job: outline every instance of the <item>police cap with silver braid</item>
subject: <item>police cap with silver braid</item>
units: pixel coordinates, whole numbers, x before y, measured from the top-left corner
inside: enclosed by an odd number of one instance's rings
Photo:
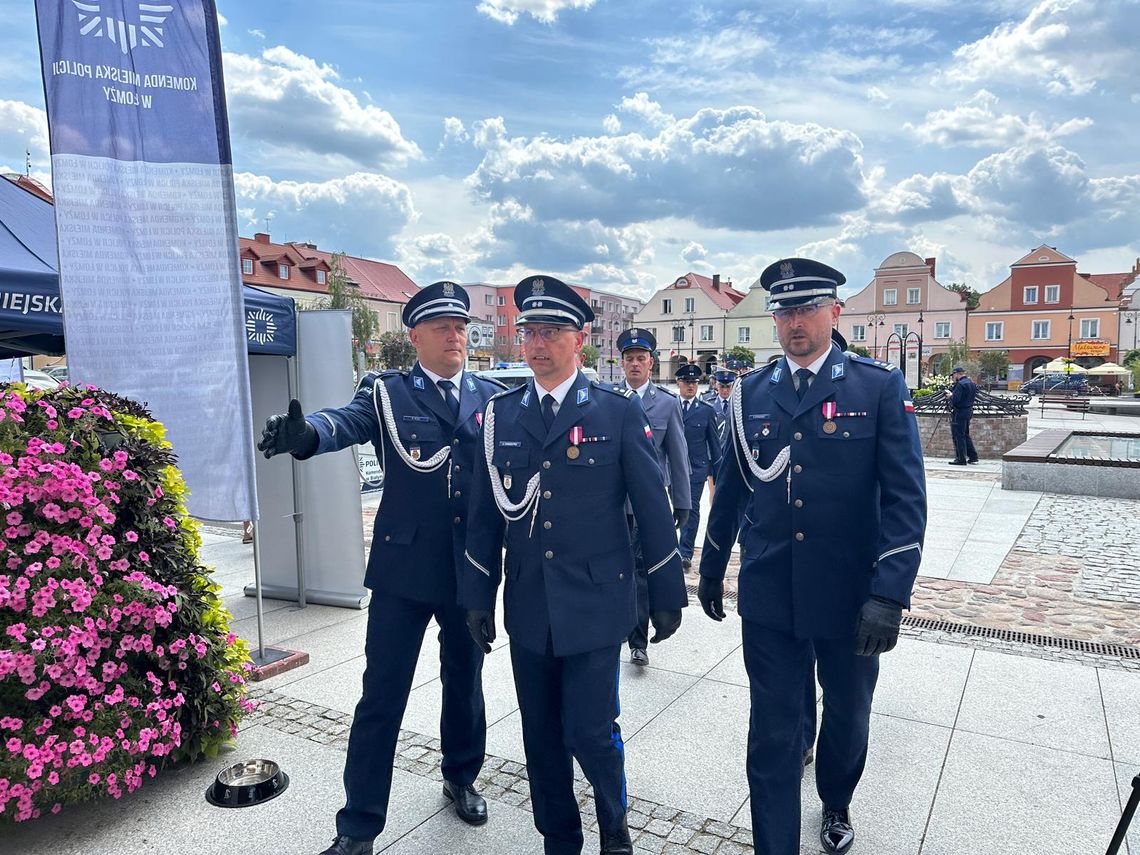
[[[424,321],[440,317],[456,317],[467,321],[471,319],[469,314],[470,302],[468,294],[460,285],[449,281],[441,281],[423,288],[411,298],[405,306],[402,313],[402,322],[406,327],[411,328]]]
[[[516,319],[516,325],[543,324],[570,326],[580,330],[587,324],[594,321],[595,315],[588,302],[564,282],[547,275],[532,275],[521,280],[514,289],[514,302],[520,313]]]
[[[787,258],[774,262],[762,272],[759,285],[769,292],[768,309],[818,303],[837,298],[837,291],[846,281],[845,276],[833,268],[820,262],[801,258]]]

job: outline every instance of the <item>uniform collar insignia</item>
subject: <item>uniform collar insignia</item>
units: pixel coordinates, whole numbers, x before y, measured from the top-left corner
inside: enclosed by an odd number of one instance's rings
[[[576,404],[581,405],[587,402],[589,398],[589,392],[588,388],[582,388],[577,391]]]
[[[420,390],[424,390],[425,386],[423,377],[416,374],[413,378],[413,384],[415,389]]]
[[[520,405],[525,408],[529,407],[529,403],[531,395],[531,390],[528,388],[524,393]]]
[[[774,384],[779,382],[782,376],[783,371],[782,366],[777,366],[774,370],[770,382]]]
[[[845,365],[842,363],[837,363],[832,366],[831,371],[831,377],[833,380],[838,379],[843,379],[845,376]]]
[[[466,384],[469,391],[474,392],[476,391],[476,388],[472,378],[468,377],[466,379]]]

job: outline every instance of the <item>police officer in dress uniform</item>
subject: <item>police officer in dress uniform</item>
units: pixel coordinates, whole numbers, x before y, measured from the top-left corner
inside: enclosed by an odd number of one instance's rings
[[[800,792],[806,695],[813,652],[823,693],[823,713],[816,753],[816,784],[823,805],[820,839],[826,853],[846,853],[856,837],[848,807],[866,760],[871,703],[881,654],[893,648],[919,565],[926,521],[923,460],[912,404],[902,375],[888,364],[845,353],[831,343],[830,331],[841,310],[835,299],[843,274],[819,262],[793,258],[774,263],[761,275],[786,356],[744,376],[732,394],[729,446],[722,461],[702,555],[699,598],[706,613],[716,621],[723,617],[723,575],[738,524],[745,526],[738,596],[752,703],[747,760],[754,847],[767,855],[796,855],[799,850]]]
[[[951,432],[956,457],[948,463],[954,465],[976,464],[979,460],[978,455],[969,433],[974,403],[977,395],[977,387],[961,365],[952,370],[953,385],[951,389]]]
[[[733,386],[737,379],[736,373],[724,367],[714,372],[713,376],[715,388],[704,396],[704,400],[713,407],[718,435],[723,449],[727,446],[727,440],[728,434],[726,428],[728,420],[728,405]]]
[[[680,551],[684,568],[690,567],[700,520],[700,503],[706,480],[712,481],[721,457],[721,442],[713,406],[697,397],[698,383],[702,374],[700,367],[692,362],[679,366],[675,375],[678,384],[684,430],[690,470],[690,487],[691,509],[680,535]]]
[[[534,818],[548,855],[578,855],[583,849],[583,832],[574,788],[573,759],[577,760],[594,790],[602,853],[617,855],[634,852],[627,826],[623,749],[619,726],[618,677],[621,646],[636,623],[634,562],[624,508],[629,497],[642,539],[649,580],[650,617],[659,642],[677,630],[687,598],[669,503],[648,422],[638,397],[589,380],[576,368],[585,326],[594,316],[588,304],[569,287],[550,276],[528,276],[515,289],[525,357],[534,374],[533,381],[492,398],[484,411],[483,446],[477,460],[465,567],[460,574],[459,595],[473,636],[488,650],[495,634],[494,607],[500,577],[505,575],[504,610],[522,725]]]
[[[674,520],[678,529],[685,527],[693,505],[691,498],[690,468],[679,401],[675,394],[650,380],[657,343],[652,333],[644,329],[632,328],[621,332],[616,340],[625,379],[615,387],[620,391],[632,391],[638,395],[653,433],[653,439],[666,487],[671,494]],[[627,503],[627,517],[631,530],[636,568],[638,608],[638,621],[629,638],[630,662],[643,666],[649,663],[647,648],[649,623],[648,584],[639,534],[632,511]]]
[[[377,515],[364,585],[371,588],[362,695],[354,714],[344,773],[346,804],[336,815],[337,837],[323,855],[368,855],[386,822],[396,744],[425,630],[433,616],[440,627],[442,702],[441,729],[443,792],[463,821],[477,826],[487,822],[486,802],[472,787],[484,760],[486,725],[481,679],[483,652],[470,636],[456,597],[456,567],[461,564],[482,407],[504,385],[464,372],[469,301],[466,291],[452,282],[438,282],[416,293],[404,308],[402,318],[418,356],[411,372],[385,371],[362,382],[354,398],[344,407],[303,416],[299,402],[291,401],[289,414],[270,417],[259,445],[267,457],[289,451],[297,460],[371,441],[378,450],[386,485]]]

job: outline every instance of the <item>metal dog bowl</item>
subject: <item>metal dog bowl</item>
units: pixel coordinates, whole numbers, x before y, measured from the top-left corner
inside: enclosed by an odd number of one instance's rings
[[[207,790],[205,796],[207,801],[213,806],[231,808],[253,806],[272,799],[287,789],[290,780],[276,762],[264,759],[253,759],[227,767],[219,772],[215,781]]]

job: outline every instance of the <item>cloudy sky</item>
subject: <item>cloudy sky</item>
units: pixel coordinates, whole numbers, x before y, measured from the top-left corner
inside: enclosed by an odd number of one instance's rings
[[[305,0],[219,0],[241,234],[264,230],[267,216],[274,240],[311,240],[324,248],[396,262],[421,285],[441,278],[511,282],[531,270],[645,297],[687,271],[721,275],[746,288],[770,260],[802,254],[836,265],[860,288],[887,255],[903,249],[938,258],[939,279],[987,290],[1006,276],[1009,264],[1043,241],[1076,258],[1085,272],[1123,272],[1140,256],[1140,64],[1135,60],[1140,0],[878,0],[810,0],[690,4],[673,0]],[[50,182],[42,90],[32,2],[0,0],[0,168],[23,171],[25,147],[31,150],[33,174]]]

